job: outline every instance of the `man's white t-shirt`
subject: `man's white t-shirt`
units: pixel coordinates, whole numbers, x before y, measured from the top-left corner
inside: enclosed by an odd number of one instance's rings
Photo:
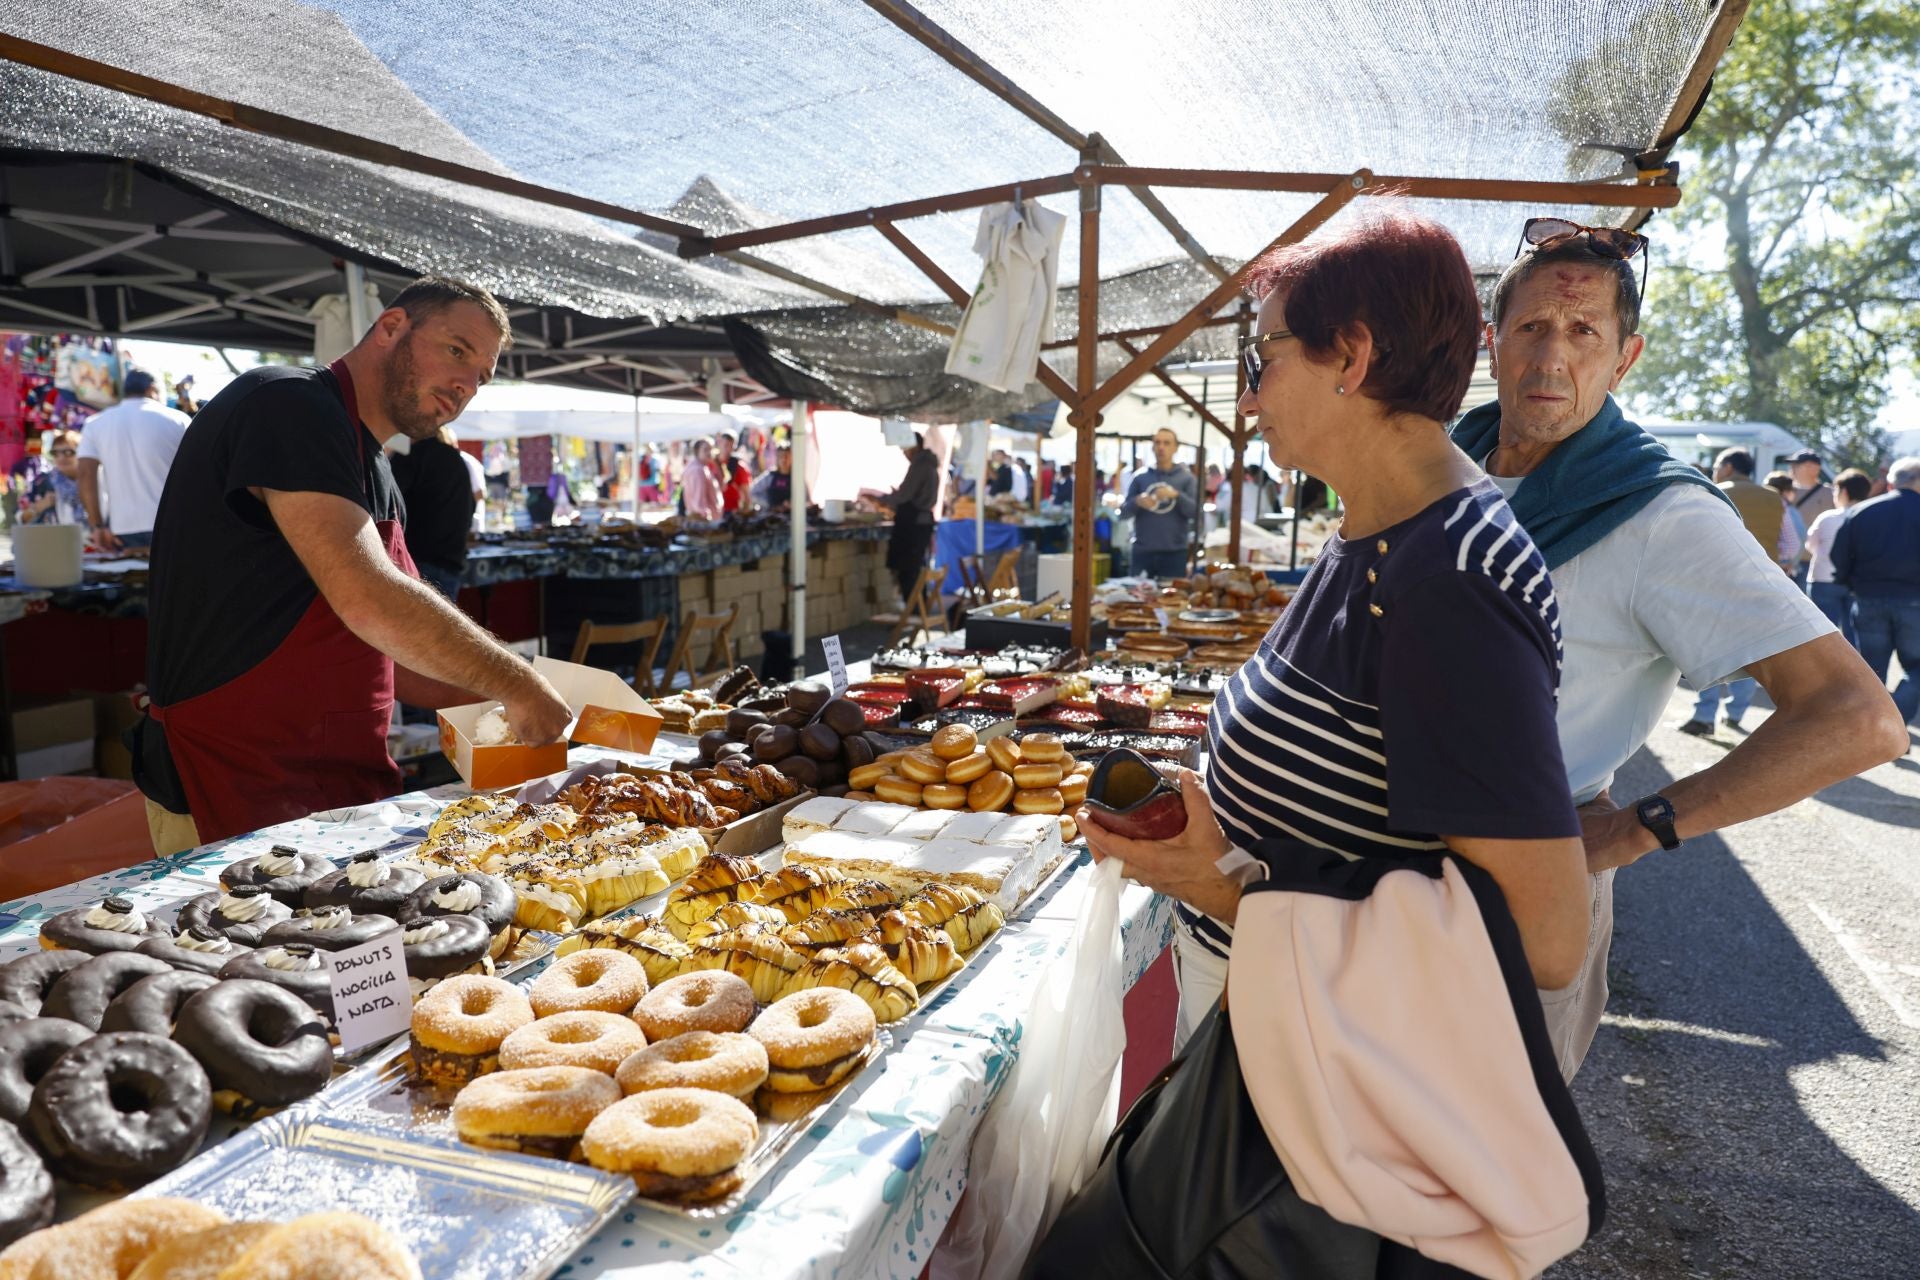
[[[1031,483],[1027,472],[1017,466],[1013,466],[1011,479],[1012,483],[1011,496],[1022,503],[1029,501],[1031,494]]]
[[[468,473],[470,486],[476,498],[474,513],[471,526],[473,533],[486,533],[485,523],[486,515],[486,475],[479,461],[471,454],[462,449],[457,451]]]
[[[1725,681],[1748,665],[1835,631],[1835,627],[1781,570],[1725,502],[1695,485],[1675,484],[1593,546],[1550,572],[1560,608],[1565,652],[1557,723],[1575,802],[1584,803],[1609,784],[1616,770],[1642,746],[1663,714],[1680,679],[1699,690]],[[1491,477],[1509,497],[1525,478]],[[1639,797],[1614,797],[1622,804]]]
[[[168,473],[191,419],[185,414],[150,398],[131,398],[88,419],[82,427],[78,457],[95,459],[101,464],[103,497],[110,529],[117,535],[150,532],[154,526],[158,507]]]

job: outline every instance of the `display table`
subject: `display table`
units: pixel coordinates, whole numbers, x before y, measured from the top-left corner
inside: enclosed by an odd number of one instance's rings
[[[896,1046],[845,1090],[828,1113],[732,1219],[692,1220],[634,1204],[621,1211],[557,1275],[572,1277],[785,1277],[918,1276],[961,1196],[972,1137],[1014,1063],[1021,1037],[1020,1017],[1047,966],[1067,947],[1089,866],[1085,854],[987,944],[928,1007],[892,1027]],[[218,874],[227,864],[282,843],[338,860],[366,850],[396,850],[418,842],[435,812],[468,791],[453,785],[291,822],[0,905],[0,961],[35,951],[41,922],[55,913],[118,893],[145,911],[163,911],[216,886]],[[1121,904],[1129,988],[1169,942],[1172,918],[1169,901],[1132,885]],[[643,762],[663,765],[692,750],[684,740],[665,743]],[[634,756],[577,747],[570,763]]]

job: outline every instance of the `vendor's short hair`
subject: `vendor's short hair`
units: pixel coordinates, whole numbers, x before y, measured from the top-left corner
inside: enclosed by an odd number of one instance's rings
[[[471,303],[485,311],[501,337],[503,350],[512,345],[512,329],[506,311],[490,292],[482,288],[451,278],[430,276],[418,279],[405,286],[388,306],[405,311],[411,323],[418,324],[458,303]]]
[[[1615,309],[1621,344],[1637,332],[1641,308],[1641,300],[1636,269],[1632,261],[1615,258],[1596,252],[1583,236],[1575,236],[1563,243],[1546,248],[1535,248],[1521,254],[1505,269],[1495,286],[1491,300],[1491,318],[1496,331],[1501,325],[1516,289],[1538,269],[1549,264],[1563,263],[1602,268],[1612,274],[1616,287]]]
[[[1457,413],[1471,379],[1481,337],[1481,310],[1473,274],[1455,237],[1436,222],[1397,210],[1365,217],[1344,229],[1271,250],[1256,261],[1246,281],[1249,294],[1262,301],[1276,290],[1285,294],[1285,325],[1300,340],[1308,358],[1324,363],[1333,359],[1335,338],[1364,326],[1372,335],[1375,355],[1360,391],[1391,410],[1447,422]]]
[[[1854,503],[1864,502],[1871,494],[1873,485],[1872,477],[1862,470],[1850,468],[1840,473],[1833,482],[1836,488],[1847,495],[1850,501]]]
[[[1721,452],[1716,459],[1716,468],[1724,465],[1736,473],[1752,479],[1755,471],[1755,463],[1753,455],[1744,449],[1730,448]]]

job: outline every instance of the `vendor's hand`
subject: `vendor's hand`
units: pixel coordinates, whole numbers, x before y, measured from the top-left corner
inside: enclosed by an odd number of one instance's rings
[[[561,740],[574,715],[566,702],[543,676],[529,668],[526,673],[526,685],[517,696],[503,699],[503,708],[510,728],[518,742],[531,746],[544,745]]]
[[[1121,860],[1129,877],[1214,918],[1230,923],[1236,918],[1241,886],[1220,872],[1214,864],[1232,847],[1214,814],[1201,777],[1189,769],[1181,769],[1179,777],[1188,823],[1182,832],[1168,840],[1150,841],[1126,838],[1101,827],[1085,807],[1073,816],[1097,862],[1111,857]]]
[[[123,544],[108,526],[93,526],[90,530],[89,538],[95,547],[104,551],[113,551],[120,550]]]

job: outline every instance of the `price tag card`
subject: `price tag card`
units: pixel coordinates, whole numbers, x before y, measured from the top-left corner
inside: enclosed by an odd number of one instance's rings
[[[840,639],[836,634],[822,638],[822,645],[828,667],[831,690],[834,697],[844,693],[849,683]]]
[[[328,968],[333,1007],[342,1050],[347,1053],[385,1041],[409,1031],[412,1001],[404,958],[401,929],[397,928],[354,948],[323,953]]]
[[[1169,621],[1167,610],[1163,608],[1155,608],[1153,611],[1160,628],[1164,631],[1168,625]]]

